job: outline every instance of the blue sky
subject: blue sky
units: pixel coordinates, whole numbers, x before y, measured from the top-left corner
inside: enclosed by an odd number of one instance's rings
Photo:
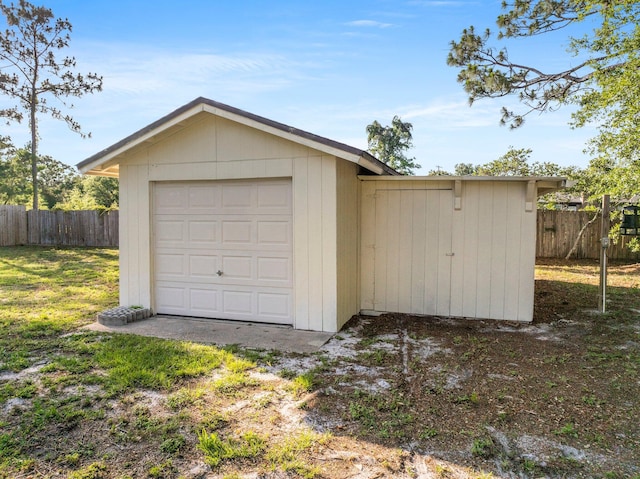
[[[463,28],[473,25],[480,29],[494,27],[501,1],[429,0],[308,1],[195,0],[191,1],[45,0],[57,17],[67,17],[74,26],[69,54],[76,56],[79,72],[96,72],[104,76],[104,92],[74,100],[73,115],[93,137],[85,139],[69,131],[63,123],[44,118],[41,122],[41,153],[73,165],[201,95],[359,148],[367,149],[365,127],[375,119],[386,126],[396,114],[413,125],[414,148],[409,152],[422,166],[419,175],[437,167],[451,171],[456,163],[486,163],[505,153],[509,146],[533,149],[532,160],[586,166],[589,158],[581,152],[594,130],[573,130],[568,127],[569,110],[528,118],[525,127],[515,131],[499,126],[500,106],[516,104],[514,99],[478,102],[470,108],[461,85],[456,82],[457,71],[445,65],[450,41],[458,39]],[[539,37],[514,43],[512,58],[558,70],[577,62],[566,54],[566,34],[547,38]],[[28,141],[27,123],[2,128],[20,147]],[[0,107],[8,103],[0,97]]]

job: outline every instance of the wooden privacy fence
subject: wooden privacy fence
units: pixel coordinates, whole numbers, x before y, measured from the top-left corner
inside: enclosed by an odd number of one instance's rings
[[[580,211],[576,212],[568,211],[539,210],[537,220],[537,233],[536,256],[547,258],[564,258],[571,249],[581,228],[592,219],[595,213]],[[600,214],[597,219],[587,227],[572,258],[585,259],[598,259],[601,247],[600,235],[601,221]],[[616,260],[640,260],[640,253],[634,253],[627,246],[630,237],[621,237],[616,244],[611,243],[608,249],[608,258]]]
[[[12,206],[0,205],[0,246],[23,245],[53,245],[118,247],[118,210],[103,213],[96,211],[26,211],[25,206]],[[594,213],[565,211],[539,210],[537,220],[537,234],[536,253],[537,257],[554,258],[564,258],[571,248],[582,226],[592,219]],[[573,257],[581,259],[595,259],[599,258],[600,242],[600,217],[586,229]],[[640,253],[633,253],[626,246],[629,238],[623,237],[617,243],[610,246],[608,253],[609,259],[628,260],[640,260]]]
[[[23,245],[54,245],[77,246],[106,247],[118,247],[118,211],[101,212],[93,210],[79,211],[60,211],[34,210],[26,211],[25,206],[6,206],[0,205],[0,246]]]
[[[24,206],[0,205],[0,246],[7,246],[27,244],[27,221],[26,210]]]

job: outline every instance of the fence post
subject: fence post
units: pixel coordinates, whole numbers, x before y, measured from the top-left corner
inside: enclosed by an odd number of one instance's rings
[[[609,195],[604,195],[602,202],[602,215],[600,237],[601,237],[600,260],[600,278],[599,285],[598,308],[601,313],[606,313],[606,296],[607,274],[607,252],[609,245],[610,215],[610,199]]]

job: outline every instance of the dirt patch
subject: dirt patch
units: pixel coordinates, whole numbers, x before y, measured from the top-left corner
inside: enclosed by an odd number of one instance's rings
[[[336,372],[346,368],[326,368],[320,375],[320,383],[332,385],[322,390],[313,405],[315,422],[331,416],[333,423],[343,420],[338,429],[349,435],[390,447],[399,447],[416,456],[432,457],[455,464],[491,470],[505,477],[536,477],[541,474],[553,477],[593,477],[598,474],[617,473],[622,477],[638,473],[640,431],[636,422],[628,420],[638,414],[638,380],[630,380],[637,371],[637,357],[625,365],[624,357],[614,366],[614,357],[599,356],[584,324],[549,323],[521,326],[479,321],[473,322],[388,315],[377,319],[357,318],[348,327],[362,331],[363,336],[348,375],[334,386]],[[372,379],[391,385],[383,390],[362,386],[374,383]],[[377,341],[384,341],[385,357],[376,359]]]

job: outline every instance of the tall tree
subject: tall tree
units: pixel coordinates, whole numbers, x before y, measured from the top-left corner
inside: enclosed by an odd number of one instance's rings
[[[117,178],[113,178],[97,176],[84,176],[76,181],[72,190],[67,192],[63,201],[56,204],[55,208],[65,210],[110,210],[118,208],[118,199],[119,191]]]
[[[459,176],[466,176],[477,175],[477,166],[470,163],[459,163],[455,165],[454,175]]]
[[[41,156],[38,167],[40,199],[48,209],[52,209],[57,204],[65,200],[79,180],[79,176],[75,169],[49,156]]]
[[[520,127],[528,113],[552,111],[566,104],[578,105],[570,123],[576,128],[593,123],[600,131],[590,144],[589,151],[595,156],[591,166],[600,172],[591,179],[600,185],[595,190],[629,197],[640,190],[637,179],[640,162],[640,136],[637,132],[640,107],[640,3],[629,0],[513,0],[503,2],[503,13],[497,17],[497,41],[519,38],[531,38],[561,30],[574,31],[576,36],[568,35],[569,51],[574,58],[566,69],[547,72],[539,66],[511,59],[506,47],[498,48],[491,45],[494,37],[489,28],[479,35],[473,27],[464,30],[459,42],[452,41],[447,63],[460,69],[458,81],[463,84],[471,103],[482,98],[497,98],[516,94],[525,109],[517,113],[506,108],[502,110],[502,123]]]
[[[532,174],[532,170],[528,162],[532,149],[516,149],[513,147],[509,147],[508,151],[497,159],[476,168],[476,175],[485,176],[528,176]]]
[[[372,154],[395,170],[405,175],[414,175],[413,170],[422,167],[415,162],[415,158],[407,158],[405,152],[412,147],[412,133],[413,125],[408,122],[403,122],[398,116],[394,116],[391,126],[382,126],[379,122],[375,121],[366,127],[368,143],[368,149]]]
[[[521,148],[517,149],[512,146],[510,146],[506,153],[496,159],[483,164],[462,163],[456,164],[453,176],[527,176],[550,177],[566,177],[574,180],[581,179],[580,187],[585,188],[588,183],[588,179],[584,178],[583,171],[574,166],[564,167],[552,162],[534,162],[530,163],[530,157],[532,150],[528,148]],[[436,174],[435,172],[430,172],[430,176]]]
[[[27,205],[33,194],[30,169],[31,157],[30,149],[25,148],[16,150],[10,149],[0,157],[0,204],[12,204]],[[79,177],[73,168],[48,156],[43,156],[38,165],[38,174],[40,179],[39,199],[49,210],[59,203],[64,202],[79,181]]]
[[[29,163],[24,161],[11,145],[6,144],[2,144],[0,150],[0,204],[6,204],[20,205],[28,203],[31,193],[31,188],[28,181],[29,171]]]
[[[38,209],[39,188],[38,183],[38,114],[47,114],[66,123],[71,130],[84,136],[80,124],[49,101],[56,100],[69,110],[74,106],[66,101],[70,97],[78,97],[102,90],[102,78],[95,73],[81,74],[75,72],[76,62],[74,57],[56,57],[57,52],[69,46],[72,24],[66,19],[55,19],[52,11],[46,7],[34,5],[24,0],[7,5],[0,0],[0,12],[4,15],[8,27],[4,32],[0,32],[0,93],[17,101],[18,105],[0,110],[0,115],[10,120],[21,121],[26,114],[28,118],[31,136],[30,153],[33,196],[33,209]]]

